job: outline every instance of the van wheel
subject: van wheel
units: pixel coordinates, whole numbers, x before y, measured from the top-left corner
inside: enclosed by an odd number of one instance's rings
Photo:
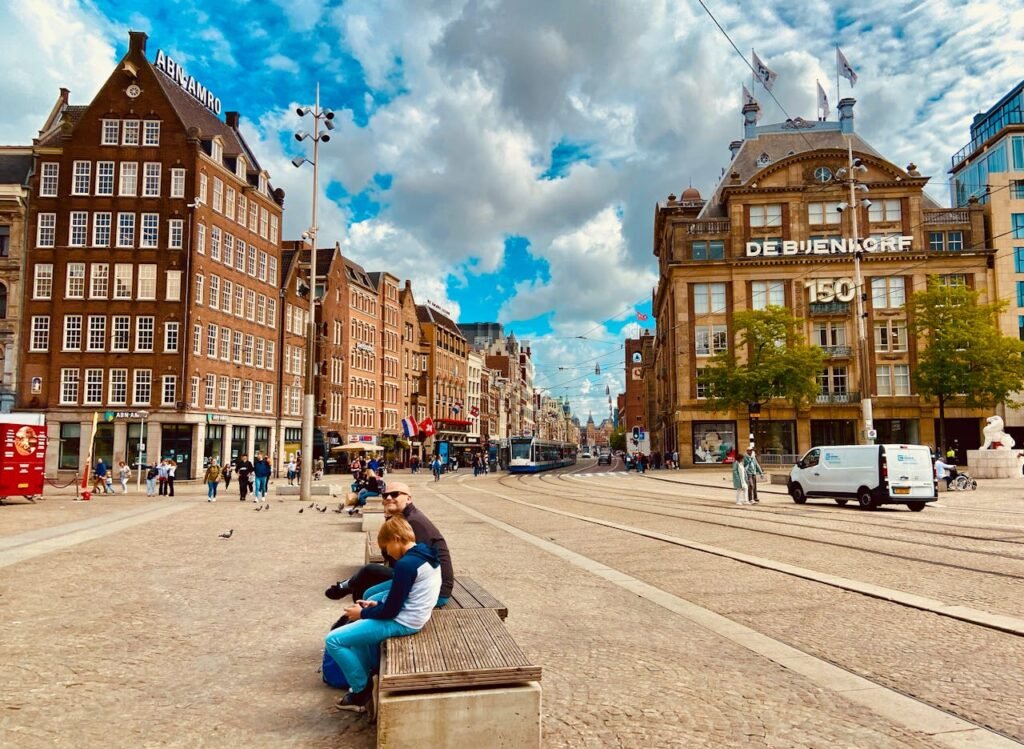
[[[872,510],[876,508],[876,503],[869,490],[863,489],[858,494],[858,503],[861,508],[867,510]]]
[[[918,512],[922,511],[925,507],[926,502],[911,502],[907,504],[911,511]]]
[[[805,504],[807,499],[805,492],[799,484],[793,484],[790,489],[790,494],[793,500],[797,504]]]
[[[849,500],[845,499],[835,499],[836,504],[840,506],[846,506]]]

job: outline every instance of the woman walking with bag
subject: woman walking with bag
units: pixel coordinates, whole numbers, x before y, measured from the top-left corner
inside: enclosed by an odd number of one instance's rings
[[[753,503],[749,502],[747,495],[748,487],[746,470],[741,459],[733,462],[732,473],[732,479],[733,487],[736,491],[736,506],[745,506]]]
[[[166,483],[168,496],[173,497],[174,495],[174,483],[175,473],[177,465],[175,461],[171,459],[167,459],[167,479]]]
[[[221,470],[217,463],[216,459],[212,459],[205,473],[204,478],[208,486],[208,502],[215,502],[216,500],[219,481],[221,474]]]

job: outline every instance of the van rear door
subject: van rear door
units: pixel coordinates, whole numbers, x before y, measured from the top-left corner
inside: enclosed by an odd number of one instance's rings
[[[934,472],[929,447],[916,445],[883,445],[888,472],[888,498],[893,501],[935,499]]]

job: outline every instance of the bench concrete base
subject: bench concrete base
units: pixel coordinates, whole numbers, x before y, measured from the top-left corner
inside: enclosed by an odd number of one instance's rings
[[[377,717],[377,749],[405,749],[412,747],[463,749],[470,747],[521,749],[538,749],[541,745],[541,722],[542,690],[538,681],[520,685],[462,690],[400,693],[382,692],[379,698]]]
[[[789,472],[783,473],[772,472],[768,474],[769,478],[769,483],[772,485],[780,485],[784,486],[788,485]]]
[[[276,494],[280,496],[293,496],[297,497],[300,496],[300,487],[285,485],[283,486],[278,486],[274,487]]]

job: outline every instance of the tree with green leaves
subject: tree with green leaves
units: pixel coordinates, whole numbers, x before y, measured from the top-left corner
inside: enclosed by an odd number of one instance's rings
[[[980,293],[963,285],[945,285],[932,278],[926,291],[914,293],[905,304],[910,316],[909,329],[922,343],[913,377],[915,388],[920,395],[937,401],[939,408],[939,451],[945,446],[945,405],[951,401],[958,401],[969,407],[991,407],[1003,403],[1012,408],[1019,408],[1022,404],[1009,400],[1012,393],[1024,391],[1024,342],[1000,333],[997,322],[999,313],[1006,307],[1005,302],[980,303]]]
[[[700,377],[707,390],[706,410],[713,411],[744,408],[753,403],[765,403],[774,399],[785,399],[797,408],[815,399],[818,393],[817,375],[822,369],[825,354],[820,348],[806,344],[800,330],[802,322],[793,316],[787,308],[770,306],[762,310],[737,311],[733,316],[734,330],[733,340],[738,340],[738,347],[730,347],[712,356]],[[745,363],[739,363],[736,350],[747,352]]]
[[[624,425],[621,424],[614,429],[610,436],[609,441],[610,449],[615,450],[626,450],[626,438]]]

